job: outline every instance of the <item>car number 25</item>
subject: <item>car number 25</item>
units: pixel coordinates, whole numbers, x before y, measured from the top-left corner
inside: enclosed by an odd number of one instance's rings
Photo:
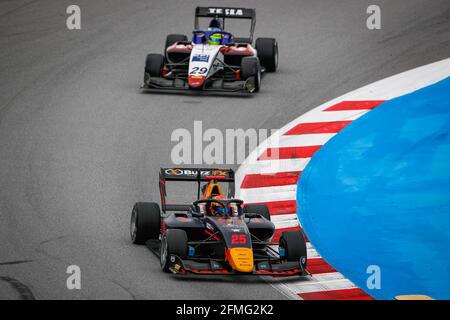
[[[208,72],[208,68],[206,67],[193,67],[190,73],[190,74],[195,75],[203,75],[207,73]]]
[[[231,241],[232,244],[247,244],[247,236],[244,234],[232,234]]]

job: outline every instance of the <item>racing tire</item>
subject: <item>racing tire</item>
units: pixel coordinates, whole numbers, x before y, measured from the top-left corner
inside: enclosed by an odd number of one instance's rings
[[[284,248],[285,253],[284,258],[288,261],[299,261],[304,269],[306,268],[307,258],[307,253],[306,242],[302,231],[298,230],[292,230],[288,231],[284,231],[280,237],[279,246]]]
[[[188,41],[188,39],[186,35],[180,34],[169,34],[168,36],[167,34],[165,45],[164,52],[166,52],[167,48],[174,44],[175,43],[181,41]]]
[[[130,227],[130,231],[131,239],[134,244],[144,244],[148,240],[154,239],[158,239],[160,234],[161,218],[160,209],[158,203],[149,203],[139,202],[134,205],[131,216]]]
[[[271,220],[270,213],[268,207],[264,204],[248,204],[244,206],[244,213],[255,213],[260,215],[270,221]]]
[[[145,69],[145,73],[150,75],[152,77],[161,77],[162,75],[162,71],[164,64],[164,59],[163,55],[159,54],[148,54],[146,58]]]
[[[257,92],[260,90],[261,82],[261,67],[259,59],[257,57],[249,56],[247,57],[243,57],[241,61],[241,70],[240,68],[241,75],[241,79],[243,80],[247,80],[252,77],[254,88],[251,92]]]
[[[170,273],[170,269],[169,268],[171,264],[170,257],[171,255],[175,255],[182,259],[186,259],[187,255],[188,247],[188,239],[187,234],[184,230],[178,229],[167,229],[163,237],[161,242],[160,255],[160,260],[162,271]]]
[[[262,66],[264,67],[267,72],[275,72],[277,68],[278,64],[278,45],[276,39],[272,38],[258,38],[256,40],[255,47]]]

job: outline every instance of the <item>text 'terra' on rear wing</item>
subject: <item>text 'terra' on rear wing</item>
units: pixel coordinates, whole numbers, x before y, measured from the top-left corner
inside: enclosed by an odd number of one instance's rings
[[[196,7],[195,11],[195,15],[194,28],[199,30],[199,17],[205,17],[218,18],[222,19],[223,29],[225,29],[225,19],[251,19],[250,35],[250,39],[252,42],[256,21],[256,13],[255,9],[248,8],[226,7]]]
[[[185,181],[197,182],[197,199],[200,199],[201,186],[201,182],[206,182],[212,180],[216,180],[219,182],[230,182],[229,193],[234,195],[234,184],[235,178],[233,169],[223,169],[201,168],[161,168],[159,176],[159,184],[161,199],[161,205],[163,212],[170,211],[186,211],[190,208],[191,204],[166,204],[166,181]]]

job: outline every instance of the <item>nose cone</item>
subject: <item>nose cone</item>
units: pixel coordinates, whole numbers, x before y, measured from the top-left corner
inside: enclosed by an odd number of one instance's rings
[[[254,267],[253,252],[251,248],[232,248],[227,250],[227,260],[232,268],[237,271],[242,272],[252,272]]]
[[[196,88],[197,88],[203,85],[205,80],[205,76],[189,75],[188,79],[188,83],[189,87]]]

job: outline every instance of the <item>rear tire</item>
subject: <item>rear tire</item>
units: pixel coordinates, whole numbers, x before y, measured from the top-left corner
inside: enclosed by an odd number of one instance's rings
[[[181,41],[188,41],[188,39],[186,35],[180,34],[169,34],[168,36],[167,34],[165,45],[164,52],[166,52],[167,48],[174,44],[175,43]]]
[[[132,242],[136,244],[144,244],[147,240],[154,239],[158,239],[160,234],[160,230],[161,218],[159,205],[156,203],[147,203],[139,202],[134,205],[131,216],[130,229],[130,233]]]
[[[255,213],[260,215],[270,221],[271,219],[269,210],[267,206],[263,204],[248,204],[244,206],[244,213]]]
[[[257,57],[249,56],[245,57],[243,57],[241,61],[241,78],[242,80],[246,80],[252,77],[253,77],[254,81],[254,90],[251,92],[257,92],[260,90],[261,82],[261,68],[259,60]]]
[[[267,72],[275,72],[277,68],[278,64],[278,45],[276,39],[272,38],[258,38],[255,43],[255,47],[262,66],[264,67]]]
[[[185,231],[180,229],[167,229],[161,242],[160,261],[162,270],[165,272],[170,272],[169,266],[171,265],[170,258],[171,255],[175,255],[182,259],[186,259],[187,255],[188,247],[188,240],[187,235]]]
[[[280,238],[279,246],[284,248],[285,252],[285,259],[288,261],[299,261],[303,267],[303,269],[306,268],[307,260],[307,253],[306,242],[302,231],[298,230],[287,231],[283,232]]]

